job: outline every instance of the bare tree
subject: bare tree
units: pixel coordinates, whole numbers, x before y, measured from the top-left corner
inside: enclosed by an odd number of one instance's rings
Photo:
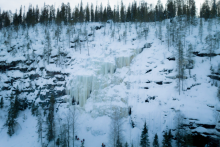
[[[177,56],[178,56],[177,65],[178,77],[177,75],[178,80],[178,84],[177,87],[178,85],[179,94],[180,96],[181,82],[181,78],[182,80],[182,90],[183,88],[184,71],[184,67],[183,64],[184,56],[183,47],[181,39],[179,39],[177,45],[177,53],[178,51]]]
[[[68,45],[70,49],[70,41],[71,33],[71,29],[69,25],[67,28],[66,34],[68,35]]]
[[[207,49],[209,52],[210,61],[211,61],[211,57],[214,52],[213,49],[213,38],[211,34],[209,34],[205,39],[207,46],[208,44]]]
[[[111,143],[113,147],[116,147],[116,145],[118,142],[122,142],[123,137],[122,132],[123,134],[123,122],[120,112],[120,108],[115,108],[111,117],[110,132],[110,143]]]
[[[42,114],[40,110],[38,110],[38,115],[37,122],[38,120],[37,125],[38,138],[40,139],[41,145],[42,147],[43,145],[42,139],[43,137],[43,119]]]
[[[58,26],[55,32],[55,36],[57,40],[57,47],[58,45],[59,40],[60,36],[60,33],[61,31],[59,26]]]
[[[75,146],[75,141],[74,143],[75,139],[75,135],[77,131],[78,121],[78,114],[75,107],[77,106],[75,105],[73,105],[73,109],[71,110],[69,110],[70,120],[70,122],[72,126],[72,133],[73,143],[73,147]]]

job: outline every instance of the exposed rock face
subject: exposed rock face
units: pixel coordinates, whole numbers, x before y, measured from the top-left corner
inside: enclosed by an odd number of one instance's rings
[[[205,53],[193,52],[193,54],[199,57],[213,57],[218,55],[220,54],[212,53]]]
[[[212,79],[220,81],[220,76],[216,75],[208,75],[208,77],[210,77]]]

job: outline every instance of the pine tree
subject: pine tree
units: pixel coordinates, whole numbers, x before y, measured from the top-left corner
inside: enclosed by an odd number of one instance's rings
[[[98,11],[98,6],[96,4],[95,15],[95,22],[98,22],[99,21],[99,17],[98,14],[99,16]]]
[[[129,147],[128,143],[126,142],[124,146],[125,147]]]
[[[79,22],[84,22],[84,15],[83,4],[82,0],[81,1],[80,5],[79,18]]]
[[[89,4],[87,2],[86,11],[86,22],[89,22],[90,20],[90,15]]]
[[[124,7],[123,0],[121,0],[121,10],[120,8],[121,20],[120,18],[121,22],[125,22],[125,16]]]
[[[165,132],[163,136],[162,147],[172,147],[172,137],[173,137],[171,133],[171,130],[169,130],[169,133]]]
[[[15,129],[14,131],[17,122],[16,121],[17,115],[18,117],[19,109],[19,102],[17,96],[16,97],[14,101],[14,97],[11,92],[10,102],[11,100],[10,105],[10,107],[8,111],[8,119],[6,121],[6,126],[8,126],[8,132],[7,132],[9,136],[11,136],[15,133]]]
[[[146,123],[145,121],[144,127],[142,131],[141,137],[140,144],[141,147],[149,147],[150,145],[148,135],[148,130],[146,124]]]
[[[163,136],[162,147],[170,147],[169,144],[169,140],[167,132],[165,132],[165,134]]]
[[[94,22],[95,21],[94,17],[94,13],[93,4],[91,4],[91,22]]]
[[[158,137],[156,133],[154,139],[153,143],[153,147],[159,147]]]

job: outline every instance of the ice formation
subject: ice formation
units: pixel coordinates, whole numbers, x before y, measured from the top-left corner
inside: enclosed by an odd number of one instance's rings
[[[67,94],[69,94],[73,100],[80,104],[79,105],[83,107],[85,104],[87,99],[92,95],[94,99],[99,99],[104,96],[99,91],[107,87],[111,84],[117,85],[121,83],[123,79],[117,78],[119,77],[114,76],[114,74],[117,68],[121,68],[123,67],[130,66],[130,64],[132,60],[137,54],[141,53],[143,49],[129,49],[127,50],[122,50],[122,53],[116,53],[120,55],[118,55],[109,59],[107,56],[107,59],[103,58],[94,58],[89,60],[91,61],[88,61],[88,65],[84,67],[88,69],[89,69],[93,72],[87,74],[83,73],[78,73],[72,77],[72,78],[68,84],[67,89]]]

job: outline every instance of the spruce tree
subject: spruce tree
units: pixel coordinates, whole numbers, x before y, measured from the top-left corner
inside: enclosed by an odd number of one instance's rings
[[[146,124],[146,123],[145,121],[144,127],[142,131],[141,137],[140,144],[141,147],[149,147],[150,145],[148,135],[148,130]]]
[[[91,4],[91,11],[90,9],[91,13],[91,22],[94,22],[94,13],[93,4]]]
[[[125,147],[129,147],[127,141],[124,146]]]
[[[154,139],[153,143],[153,147],[159,147],[158,136],[156,133]]]
[[[172,147],[171,145],[172,143],[172,138],[173,136],[171,132],[171,130],[170,128],[168,135],[169,146]]]
[[[170,147],[169,144],[169,140],[167,132],[165,132],[163,136],[162,147]]]
[[[10,102],[11,100],[10,105],[10,107],[8,111],[8,119],[6,121],[6,126],[8,126],[8,132],[7,132],[9,136],[11,136],[15,133],[15,129],[14,131],[17,122],[16,121],[17,116],[19,111],[19,103],[17,95],[15,99],[15,101],[13,96],[11,93]]]

